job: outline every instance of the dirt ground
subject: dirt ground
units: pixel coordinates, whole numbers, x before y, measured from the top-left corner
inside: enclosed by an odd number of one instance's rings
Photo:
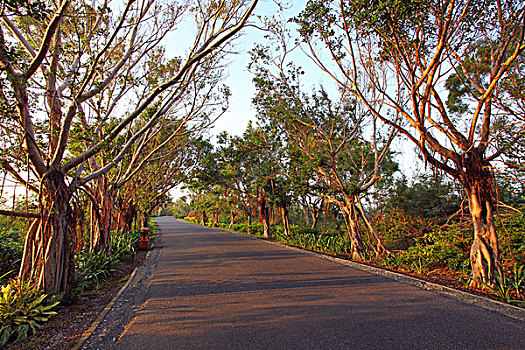
[[[113,298],[127,281],[133,270],[143,262],[147,252],[141,251],[136,254],[134,259],[121,262],[116,268],[116,272],[104,280],[98,288],[86,291],[79,295],[75,302],[68,305],[60,305],[56,310],[58,313],[52,317],[48,323],[34,335],[22,341],[7,344],[3,349],[10,350],[47,349],[60,350],[73,348],[84,331],[86,331],[96,319],[100,313]]]

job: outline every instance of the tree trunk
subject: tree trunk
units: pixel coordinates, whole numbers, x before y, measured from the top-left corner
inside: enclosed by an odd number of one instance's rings
[[[286,236],[290,236],[290,233],[289,216],[287,207],[285,203],[281,203],[280,206],[280,208],[282,220],[284,235]]]
[[[208,222],[208,218],[205,211],[203,210],[201,213],[201,223],[202,225],[206,225]]]
[[[26,237],[19,277],[24,280],[31,280],[35,281],[37,288],[50,295],[64,292],[67,297],[71,291],[71,283],[74,277],[74,250],[76,243],[76,219],[70,204],[72,192],[67,186],[64,180],[64,175],[56,171],[49,172],[42,182],[41,186],[42,190],[40,205],[42,215],[40,219],[35,220],[31,226]]]
[[[142,228],[149,228],[150,217],[151,215],[151,211],[147,211],[149,212],[143,212],[142,223]]]
[[[136,210],[135,206],[131,201],[127,201],[119,200],[118,210],[118,214],[117,216],[115,225],[117,230],[124,232],[128,232],[131,231],[133,225],[133,221],[136,214]]]
[[[76,248],[75,252],[77,253],[81,250],[82,250],[85,244],[84,230],[85,219],[85,215],[84,206],[79,205],[75,207],[75,209],[77,220],[77,231],[76,229],[77,237],[77,241]]]
[[[94,231],[92,237],[93,241],[91,245],[94,251],[111,253],[111,226],[113,211],[113,206],[116,194],[112,188],[108,188],[107,180],[107,176],[104,175],[97,179],[97,193],[96,198],[98,202],[99,214],[96,216],[97,220],[97,225],[94,226]]]
[[[372,243],[375,238],[376,244],[375,248],[372,244],[372,246],[376,253],[376,257],[384,254],[388,255],[392,254],[384,245],[380,237],[375,229],[364,208],[361,202],[359,197],[357,197],[356,200],[358,207],[362,217],[366,224],[369,230],[369,232],[372,237],[370,237],[370,243]]]
[[[235,223],[236,213],[234,209],[232,207],[230,214],[230,222],[229,229],[231,229]]]
[[[495,228],[493,215],[494,211],[493,194],[493,187],[494,181],[493,174],[474,156],[464,159],[466,171],[461,174],[460,179],[467,193],[474,231],[474,240],[470,252],[470,259],[472,270],[470,286],[480,286],[484,288],[493,286],[496,280],[496,274],[501,275],[501,266],[499,260],[499,255],[498,238]]]
[[[301,208],[303,212],[306,227],[311,225],[310,221],[310,217],[311,213],[309,211],[308,205],[306,199],[305,201],[304,196],[302,199]]]
[[[312,220],[311,221],[311,230],[316,229],[317,223],[318,223],[318,219],[319,215],[314,212],[312,212],[311,215]]]
[[[266,205],[266,201],[264,197],[260,196],[258,199],[260,210],[260,222],[263,227],[263,237],[268,239],[271,238],[270,227],[270,212],[267,206]]]
[[[311,229],[315,229],[318,223],[318,219],[322,210],[322,205],[317,206],[314,204],[312,204],[312,207],[311,212],[310,210],[312,220]]]
[[[351,249],[351,258],[357,260],[362,260],[365,256],[365,252],[362,240],[361,232],[359,226],[356,207],[354,201],[351,199],[346,199],[345,206],[341,208],[348,236],[350,241]]]

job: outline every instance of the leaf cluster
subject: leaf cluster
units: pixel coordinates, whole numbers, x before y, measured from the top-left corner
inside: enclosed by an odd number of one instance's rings
[[[35,20],[40,21],[44,19],[50,15],[52,11],[47,2],[38,0],[6,0],[2,2],[2,3],[6,10],[12,15],[23,17],[28,17]]]
[[[42,324],[47,321],[53,315],[57,313],[53,309],[61,302],[55,298],[48,298],[47,295],[40,292],[30,282],[26,282],[19,279],[13,279],[0,289],[0,347],[3,347],[10,339],[15,338],[16,341],[26,338],[29,334],[34,334],[37,329],[42,327]]]

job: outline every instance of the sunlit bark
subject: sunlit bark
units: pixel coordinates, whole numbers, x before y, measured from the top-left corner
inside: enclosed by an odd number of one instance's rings
[[[470,259],[472,270],[471,281],[471,285],[485,288],[488,286],[493,286],[497,274],[501,275],[501,268],[499,257],[498,237],[496,231],[494,221],[494,192],[495,180],[493,174],[483,164],[483,160],[473,152],[464,158],[462,169],[465,169],[460,174],[460,179],[465,189],[467,195],[474,232],[474,238],[470,252]]]
[[[64,175],[58,172],[50,172],[42,182],[42,191],[41,208],[42,216],[40,220],[36,220],[31,227],[26,237],[22,262],[19,276],[23,279],[29,279],[35,281],[38,288],[49,294],[55,294],[61,292],[69,293],[74,275],[74,253],[76,245],[76,225],[75,216],[70,204],[72,193],[64,181]]]
[[[281,203],[280,206],[280,210],[282,221],[283,228],[283,232],[285,236],[289,236],[290,234],[290,229],[289,216],[288,209],[285,203]]]
[[[271,238],[270,223],[270,212],[266,202],[265,196],[260,195],[257,200],[259,204],[259,212],[260,220],[259,220],[263,230],[263,237],[267,239]]]

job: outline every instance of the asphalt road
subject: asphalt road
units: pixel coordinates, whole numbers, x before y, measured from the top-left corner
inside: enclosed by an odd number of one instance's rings
[[[205,228],[164,217],[157,220],[162,233],[152,256],[96,332],[85,345],[86,349],[525,349],[525,323],[491,311],[389,279],[308,255],[286,249],[252,238]]]

